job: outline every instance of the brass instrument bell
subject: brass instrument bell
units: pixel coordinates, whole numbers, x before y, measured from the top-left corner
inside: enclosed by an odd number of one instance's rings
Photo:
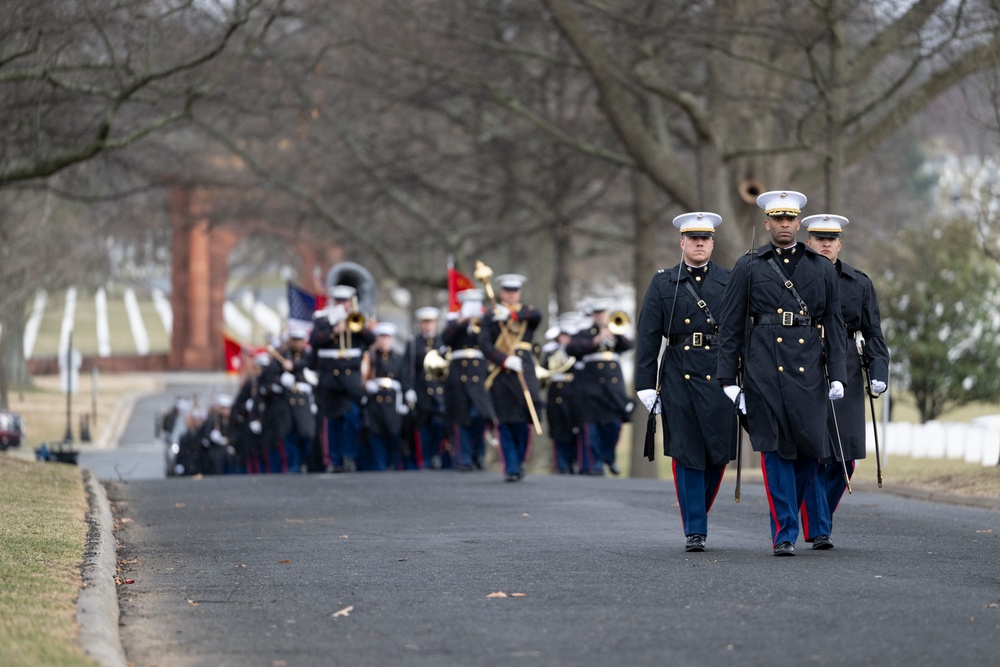
[[[620,310],[609,313],[607,328],[614,336],[620,336],[625,335],[631,322],[631,321],[628,315],[625,311]]]

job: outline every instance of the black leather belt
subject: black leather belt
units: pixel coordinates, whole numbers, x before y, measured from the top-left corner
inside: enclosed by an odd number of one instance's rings
[[[713,334],[707,334],[700,332],[696,332],[691,334],[677,334],[666,337],[668,341],[668,346],[673,346],[686,345],[696,347],[702,347],[706,345],[712,345],[716,344],[718,340],[718,336]]]
[[[822,323],[822,318],[799,315],[789,311],[778,314],[757,314],[752,317],[754,325],[778,324],[784,326],[820,326]]]

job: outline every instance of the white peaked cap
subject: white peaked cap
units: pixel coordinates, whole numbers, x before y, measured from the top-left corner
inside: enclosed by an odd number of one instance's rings
[[[843,230],[843,227],[850,223],[846,217],[830,214],[818,214],[806,217],[800,222],[807,227],[809,233],[822,237],[824,236],[837,238]]]
[[[420,321],[427,320],[437,320],[440,315],[440,309],[428,306],[420,308],[415,311],[415,318]]]
[[[525,276],[518,274],[504,274],[497,276],[497,283],[502,288],[516,290],[522,289],[523,285],[527,280]]]
[[[722,222],[721,216],[715,213],[707,212],[692,212],[679,215],[673,219],[673,225],[678,228],[681,233],[698,234],[714,234],[716,229]]]
[[[353,287],[349,285],[335,285],[329,289],[329,296],[334,299],[341,300],[350,300],[357,294],[357,290]]]
[[[391,336],[395,336],[397,329],[397,325],[391,322],[379,322],[374,326],[373,331],[376,336],[384,335]]]
[[[807,199],[805,195],[801,193],[793,191],[769,191],[758,196],[757,201],[757,205],[764,210],[766,215],[771,216],[779,216],[792,215],[798,218],[802,208],[807,204]]]
[[[474,288],[461,291],[456,294],[457,299],[461,304],[470,301],[482,302],[485,297],[484,290]]]

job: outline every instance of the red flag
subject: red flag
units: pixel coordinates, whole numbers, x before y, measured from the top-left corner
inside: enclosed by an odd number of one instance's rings
[[[239,374],[243,368],[244,353],[242,345],[224,334],[223,334],[226,365],[226,372],[230,374]]]
[[[464,290],[474,288],[474,282],[463,274],[454,269],[452,262],[449,260],[448,267],[449,312],[454,312],[460,310],[460,305],[457,298],[457,293]]]

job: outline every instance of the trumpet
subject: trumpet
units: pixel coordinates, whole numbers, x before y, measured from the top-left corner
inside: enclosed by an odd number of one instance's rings
[[[365,328],[367,321],[365,316],[361,313],[356,311],[352,311],[346,315],[346,325],[349,331],[354,334],[360,333]]]
[[[609,313],[607,328],[614,336],[621,336],[626,334],[631,321],[628,315],[625,311],[620,310]]]

